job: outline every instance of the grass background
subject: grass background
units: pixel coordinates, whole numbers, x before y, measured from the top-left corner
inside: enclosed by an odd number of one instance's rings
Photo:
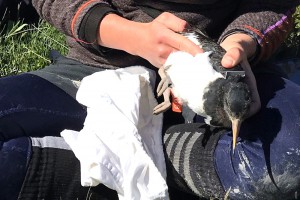
[[[13,21],[8,16],[5,20],[1,20],[0,25],[1,28],[0,33],[0,77],[17,74],[23,72],[35,70],[47,66],[51,62],[48,55],[51,49],[57,50],[64,55],[68,52],[68,48],[65,42],[65,36],[59,32],[45,21],[39,21],[31,24],[23,22],[18,19]],[[284,51],[278,52],[277,57],[282,58],[300,56],[300,5],[294,14],[295,22],[295,26],[294,30],[286,40],[283,46]]]
[[[49,56],[48,55],[50,50],[54,49],[60,51],[64,55],[67,53],[68,49],[65,42],[65,36],[57,31],[54,27],[44,21],[40,21],[35,25],[29,25],[25,23],[19,21],[15,23],[9,22],[8,26],[4,31],[0,37],[0,76],[3,76],[17,74],[21,72],[30,71],[38,69],[50,64]]]

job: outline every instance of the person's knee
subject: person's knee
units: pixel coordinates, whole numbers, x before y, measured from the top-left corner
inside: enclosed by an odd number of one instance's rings
[[[26,173],[31,153],[31,143],[30,138],[26,137],[20,137],[22,138],[13,139],[5,142],[0,140],[0,169],[1,173],[0,180],[0,189],[1,199],[16,199],[21,189]]]

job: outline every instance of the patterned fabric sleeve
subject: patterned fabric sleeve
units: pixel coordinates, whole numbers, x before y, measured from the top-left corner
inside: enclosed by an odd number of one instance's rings
[[[118,12],[112,8],[110,4],[105,1],[101,0],[88,0],[84,1],[80,0],[32,0],[33,5],[41,17],[54,26],[63,33],[74,38],[78,41],[82,43],[91,44],[96,42],[97,34],[97,30],[100,22],[105,15],[111,12]]]
[[[250,1],[242,1],[239,8],[238,12],[236,14],[237,18],[235,18],[229,26],[224,31],[218,41],[221,42],[228,36],[232,34],[237,32],[241,32],[246,33],[253,37],[257,42],[258,46],[256,54],[249,60],[254,64],[260,61],[266,60],[272,55],[285,39],[293,28],[293,18],[292,16],[299,1],[280,1],[282,2],[274,1],[269,1],[254,0]]]

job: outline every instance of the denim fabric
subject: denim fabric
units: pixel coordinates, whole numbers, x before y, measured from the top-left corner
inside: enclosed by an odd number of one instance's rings
[[[289,58],[282,60],[276,60],[274,63],[274,68],[278,68],[288,79],[300,85],[300,58],[295,57],[293,58]]]
[[[40,77],[30,74],[22,74],[22,75],[0,78],[0,141],[8,140],[13,138],[25,136],[58,136],[63,129],[82,130],[84,120],[86,116],[86,111],[84,107],[80,105],[77,101],[56,86]]]
[[[262,102],[262,109],[258,114],[247,120],[243,123],[240,131],[240,135],[234,155],[232,151],[232,138],[231,131],[221,137],[215,151],[215,161],[218,174],[224,188],[232,199],[239,199],[243,200],[250,199],[300,199],[300,189],[300,91],[300,86],[292,82],[274,75],[267,75],[257,75],[257,83]]]
[[[243,123],[235,152],[232,152],[232,137],[230,132],[221,136],[215,151],[215,164],[221,183],[232,199],[288,199],[299,198],[300,190],[300,94],[300,86],[292,82],[274,75],[260,74],[257,79],[260,94],[262,101],[262,110],[256,115]],[[30,74],[23,74],[19,76],[0,78],[0,148],[0,173],[0,196],[9,195],[6,199],[14,199],[19,191],[24,178],[30,150],[30,144],[25,136],[41,137],[46,136],[58,136],[63,129],[81,130],[86,114],[86,109],[62,90],[40,77]],[[9,141],[3,143],[4,139]]]
[[[17,199],[18,195],[23,183],[31,153],[31,143],[29,138],[25,137],[20,137],[22,138],[13,139],[9,141],[5,142],[0,141],[0,196],[1,200],[13,200]]]
[[[80,105],[77,101],[53,84],[35,75],[29,74],[22,74],[22,75],[0,78],[0,199],[7,200],[17,199],[20,190],[26,173],[28,163],[30,159],[31,149],[31,143],[30,138],[25,136],[34,136],[38,137],[47,136],[59,136],[61,131],[67,128],[75,130],[81,130],[86,115],[86,111],[84,107]]]

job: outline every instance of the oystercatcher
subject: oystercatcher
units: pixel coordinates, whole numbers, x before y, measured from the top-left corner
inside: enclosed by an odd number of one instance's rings
[[[205,52],[194,56],[185,52],[179,51],[171,53],[164,66],[159,69],[159,73],[161,80],[157,89],[158,96],[164,95],[164,101],[154,108],[154,115],[163,112],[171,107],[171,103],[169,99],[172,92],[178,101],[192,110],[196,114],[204,117],[206,124],[228,128],[232,128],[233,138],[233,150],[235,149],[236,141],[241,124],[245,118],[249,110],[251,101],[251,94],[248,85],[242,81],[245,74],[243,68],[239,65],[229,69],[225,68],[221,65],[221,61],[225,52],[223,48],[215,42],[196,30],[188,30],[182,33],[182,34],[201,47]]]

